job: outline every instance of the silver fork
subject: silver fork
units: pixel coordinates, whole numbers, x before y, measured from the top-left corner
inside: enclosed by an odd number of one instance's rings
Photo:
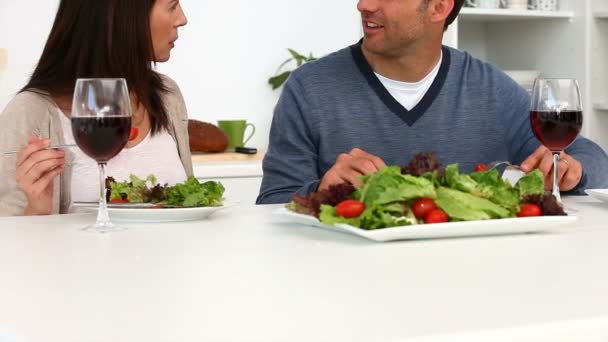
[[[46,147],[45,150],[57,149],[61,149],[75,147],[78,145],[74,144],[65,144],[63,145],[58,145]],[[4,151],[0,152],[0,155],[8,155],[15,154],[19,153],[19,150],[14,150],[16,151]]]
[[[519,166],[513,164],[508,161],[494,161],[488,164],[488,170],[491,170],[497,168],[498,166],[505,165],[514,169],[521,170]]]
[[[518,165],[514,165],[508,161],[495,161],[488,164],[488,171],[495,169],[500,166],[505,165],[507,167],[503,170],[501,178],[509,182],[510,184],[515,185],[519,179],[525,175],[525,172],[522,171]]]

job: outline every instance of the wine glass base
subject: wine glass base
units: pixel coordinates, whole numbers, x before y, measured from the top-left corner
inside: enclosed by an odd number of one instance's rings
[[[82,230],[87,232],[104,234],[109,233],[117,232],[126,230],[126,228],[122,226],[113,224],[112,222],[97,222],[97,223],[85,226],[86,227],[81,228]]]

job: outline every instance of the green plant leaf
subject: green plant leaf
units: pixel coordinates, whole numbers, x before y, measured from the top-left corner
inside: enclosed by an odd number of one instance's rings
[[[289,48],[287,50],[289,51],[293,58],[297,59],[301,59],[305,58],[305,57],[293,49]]]
[[[286,81],[293,70],[289,70],[281,72],[284,67],[291,62],[294,61],[296,62],[296,68],[307,62],[318,60],[311,53],[307,56],[303,55],[296,51],[292,49],[288,48],[288,51],[292,57],[282,62],[275,73],[275,76],[268,79],[268,83],[271,85],[273,90],[275,90],[283,85]]]
[[[291,71],[286,71],[282,73],[269,79],[268,82],[272,87],[273,90],[275,90],[281,86],[288,78],[291,73]]]
[[[298,67],[302,65],[306,60],[307,62],[307,57],[306,57],[302,55],[296,51],[292,49],[288,49],[288,50],[295,60],[296,60],[297,64]]]
[[[275,74],[279,74],[283,67],[293,60],[293,58],[290,58],[286,60],[280,65],[275,73]]]

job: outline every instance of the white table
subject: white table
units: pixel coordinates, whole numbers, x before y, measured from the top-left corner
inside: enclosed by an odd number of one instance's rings
[[[425,335],[469,333],[538,325],[566,328],[569,321],[590,328],[598,342],[608,340],[608,206],[587,197],[566,198],[566,204],[579,210],[576,229],[565,229],[559,233],[458,239],[376,243],[357,237],[309,227],[274,223],[272,213],[276,206],[245,206],[228,208],[215,214],[208,220],[188,223],[131,225],[127,231],[106,235],[81,232],[78,228],[94,219],[92,214],[0,219],[0,334],[21,336],[26,341],[402,341]]]

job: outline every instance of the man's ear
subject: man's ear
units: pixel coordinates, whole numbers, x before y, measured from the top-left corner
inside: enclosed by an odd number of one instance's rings
[[[431,0],[428,9],[429,17],[428,15],[429,20],[433,23],[444,22],[448,17],[452,11],[454,7],[454,0]]]

